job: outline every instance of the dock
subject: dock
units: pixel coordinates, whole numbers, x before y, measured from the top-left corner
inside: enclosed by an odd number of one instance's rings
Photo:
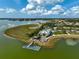
[[[33,44],[33,40],[30,44],[22,46],[22,48],[29,49],[34,51],[38,51],[42,48],[39,46],[31,45]]]

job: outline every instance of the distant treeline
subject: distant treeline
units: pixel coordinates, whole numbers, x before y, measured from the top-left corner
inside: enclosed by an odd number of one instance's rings
[[[17,21],[30,21],[34,20],[32,21],[37,20],[66,20],[70,22],[74,21],[78,21],[79,23],[79,18],[0,18],[0,20],[4,20]]]

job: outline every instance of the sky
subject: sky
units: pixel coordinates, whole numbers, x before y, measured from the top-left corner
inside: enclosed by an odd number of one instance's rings
[[[0,18],[79,18],[79,0],[0,0]]]

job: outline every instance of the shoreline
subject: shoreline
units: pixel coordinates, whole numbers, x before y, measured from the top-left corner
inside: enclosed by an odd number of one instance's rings
[[[51,36],[49,37],[47,42],[41,42],[38,40],[34,41],[34,44],[38,44],[37,45],[49,48],[53,48],[54,47],[56,42],[60,40],[62,39],[60,38],[64,38],[64,40],[71,39],[75,38],[76,40],[79,39],[79,35],[71,34],[70,35],[66,34],[63,34],[59,35]],[[9,38],[21,41],[27,43],[33,42],[30,40],[30,39],[26,41],[21,39],[17,39],[10,36],[5,33],[3,35]]]
[[[4,36],[8,38],[16,40],[27,43],[26,41],[17,39],[18,38],[14,38],[4,33],[3,36]]]
[[[41,42],[37,40],[33,43],[43,47],[52,48],[52,45],[48,43],[50,42],[48,42],[49,40],[48,38],[48,41],[46,42]],[[3,36],[8,37],[8,38],[18,40],[22,42],[29,43],[33,41],[30,41],[31,38],[28,40],[27,41],[20,39],[15,38],[10,36],[5,33],[4,32]],[[50,37],[51,37],[51,36],[50,35]]]

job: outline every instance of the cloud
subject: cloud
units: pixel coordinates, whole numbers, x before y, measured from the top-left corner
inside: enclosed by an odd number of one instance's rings
[[[29,9],[27,12],[29,14],[41,14],[47,12],[47,10],[43,7],[37,6],[36,9],[30,11]]]
[[[26,8],[23,8],[19,11],[22,13],[26,13]]]
[[[65,0],[28,0],[29,4],[31,3],[34,4],[52,4],[53,5],[57,3],[63,2]]]
[[[79,17],[78,14],[79,16],[79,5],[68,8],[58,4],[61,3],[65,0],[27,0],[28,2],[28,3],[25,8],[21,9],[20,12],[23,13],[24,13],[31,16],[36,16],[41,17],[39,16],[43,17],[45,16],[48,17],[54,17],[52,16],[61,17]],[[47,8],[46,6],[51,6]],[[48,10],[48,8],[49,8],[49,9]]]
[[[48,0],[28,0],[29,3],[26,5],[26,7],[20,10],[21,13],[27,13],[27,14],[41,14],[41,15],[49,15],[49,14],[59,14],[60,12],[63,11],[63,7],[61,5],[56,5],[56,6],[51,8],[51,10],[47,10],[45,6],[43,6],[45,4],[45,5],[52,4],[53,5],[59,2],[63,2],[63,0],[50,0],[48,1]],[[43,4],[43,5],[42,4]]]
[[[67,16],[71,15],[72,16],[79,15],[79,6],[75,6],[73,7],[72,7],[65,11],[62,15]]]
[[[54,5],[56,6],[51,8],[53,9],[47,11],[47,12],[42,15],[46,15],[55,14],[53,15],[57,14],[61,14],[59,13],[64,12],[64,8],[60,5]]]
[[[20,11],[23,13],[31,14],[38,15],[39,13],[39,16],[45,15],[49,15],[53,14],[51,15],[61,14],[59,13],[64,12],[64,8],[60,5],[56,5],[53,7],[49,10],[48,10],[44,7],[38,6],[34,9],[27,10],[27,8],[24,8]]]
[[[63,2],[65,0],[27,0],[28,2],[27,6],[26,7],[27,10],[31,10],[36,8],[38,6],[46,7],[44,6],[49,5],[55,5],[55,4]]]
[[[68,8],[58,4],[61,3],[65,0],[27,0],[28,4],[27,3],[26,7],[23,8],[19,11],[15,10],[17,9],[9,8],[0,8],[0,14],[1,12],[5,14],[6,12],[7,16],[11,16],[11,17],[15,16],[16,18],[16,16],[23,17],[45,17],[43,16],[48,17],[55,17],[53,16],[60,17],[77,17],[78,16],[79,18],[78,14],[79,16],[79,5]],[[14,1],[19,2],[21,1],[19,0],[15,1],[17,0]],[[49,6],[51,7],[46,7]],[[1,14],[1,16],[2,16],[2,15]]]
[[[12,13],[16,12],[16,10],[12,8],[0,8],[0,12],[7,13]]]
[[[22,13],[26,13],[32,15],[30,14],[38,15],[39,13],[39,16],[44,15],[57,14],[58,14],[63,11],[63,7],[61,5],[57,5],[55,4],[60,3],[64,1],[65,0],[27,0],[28,2],[28,3],[25,8],[23,8],[19,11]],[[48,5],[53,6],[55,6],[50,8],[52,9],[48,10],[45,6]]]
[[[78,42],[71,39],[67,39],[69,40],[66,40],[66,44],[70,46],[74,46],[78,44]]]
[[[0,8],[0,12],[4,12],[6,10],[4,8]]]
[[[34,4],[29,4],[26,6],[26,10],[31,10],[36,7],[35,6]]]
[[[6,13],[12,13],[16,12],[16,10],[11,8],[7,8],[6,11]]]
[[[27,8],[24,8],[19,11],[22,13],[33,14],[41,14],[47,12],[47,9],[43,8],[45,7],[38,6],[34,9],[31,9],[27,10]]]

